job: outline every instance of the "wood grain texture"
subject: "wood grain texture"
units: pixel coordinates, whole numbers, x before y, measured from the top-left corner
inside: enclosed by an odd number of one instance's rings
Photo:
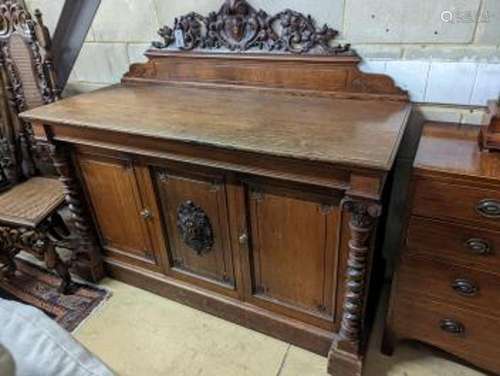
[[[442,259],[450,263],[455,263],[494,273],[500,274],[500,233],[495,231],[488,230],[484,228],[472,226],[459,225],[427,218],[416,217],[412,217],[408,228],[407,237],[408,254],[425,254]]]
[[[415,174],[448,177],[452,174],[455,178],[481,183],[497,185],[500,178],[500,153],[481,153],[477,142],[477,138],[480,128],[476,126],[430,123],[424,129],[415,161]]]
[[[78,161],[96,218],[104,250],[119,257],[131,258],[154,269],[158,264],[158,259],[148,231],[147,223],[148,219],[143,218],[141,214],[143,210],[148,210],[142,200],[134,166],[128,160],[97,156],[79,155]]]
[[[399,273],[405,277],[399,280],[399,291],[406,291],[416,297],[423,296],[448,303],[455,307],[469,309],[492,316],[498,316],[497,309],[500,305],[500,296],[498,292],[500,288],[500,277],[494,274],[476,270],[452,263],[432,258],[428,258],[422,255],[407,256],[402,262]]]
[[[395,307],[393,329],[399,333],[404,333],[406,338],[416,339],[435,346],[474,364],[491,371],[495,374],[500,373],[500,360],[498,356],[498,332],[500,332],[500,320],[496,317],[482,315],[474,310],[464,310],[452,305],[444,304],[440,302],[427,299],[417,299],[411,294],[402,294],[400,303]],[[464,333],[455,334],[447,332],[440,327],[441,320],[450,320],[463,325]]]
[[[277,54],[257,54],[187,53],[183,52],[150,50],[145,53],[150,61],[142,64],[133,64],[123,78],[123,83],[165,83],[181,85],[193,85],[198,87],[213,86],[255,88],[306,95],[324,95],[341,98],[378,99],[408,102],[408,94],[396,86],[393,79],[386,75],[362,73],[357,66],[360,62],[360,58],[356,56],[295,55]]]
[[[410,108],[406,103],[369,101],[341,100],[323,97],[307,97],[246,90],[227,90],[212,88],[199,89],[148,85],[144,86],[117,86],[70,98],[23,114],[24,118],[33,121],[38,120],[51,124],[63,124],[78,128],[82,131],[87,128],[110,131],[211,146],[227,150],[232,149],[303,160],[320,161],[335,164],[365,167],[387,171],[391,167],[404,131]]]
[[[331,330],[333,325],[335,306],[334,297],[336,293],[336,275],[332,271],[337,270],[336,251],[340,213],[339,201],[327,196],[312,196],[293,190],[285,190],[267,186],[247,186],[248,218],[250,225],[249,234],[251,271],[250,282],[252,290],[248,297],[253,302],[264,307],[273,307],[289,315]]]
[[[412,109],[406,94],[387,76],[363,74],[358,68],[359,59],[354,56],[297,56],[250,54],[208,54],[149,51],[150,62],[132,66],[119,85],[65,100],[22,115],[33,122],[36,136],[58,145],[71,145],[78,153],[97,156],[108,165],[94,164],[84,177],[87,186],[99,185],[86,192],[94,206],[94,218],[124,216],[131,218],[107,225],[120,249],[107,253],[106,263],[112,276],[321,353],[330,355],[329,371],[344,376],[360,374],[373,310],[368,303],[372,275],[383,271],[371,265],[379,260],[374,250],[376,225],[387,181]],[[129,236],[126,223],[138,214],[138,200],[149,208],[147,232]],[[137,261],[137,252],[146,241],[154,245],[157,263],[152,267]],[[125,172],[116,160],[128,161],[134,174]],[[110,191],[116,197],[105,199]]]
[[[494,373],[500,372],[500,364],[495,350],[500,344],[497,334],[500,323],[500,285],[498,249],[500,230],[500,194],[498,183],[500,176],[500,153],[480,153],[477,141],[479,127],[429,123],[425,125],[415,164],[408,206],[406,234],[393,284],[382,349],[386,354],[391,354],[398,339],[412,339],[431,344],[481,368]]]
[[[493,202],[500,202],[500,191],[493,189],[483,189],[476,187],[472,190],[470,185],[456,184],[454,181],[446,182],[434,179],[426,179],[414,178],[415,192],[413,199],[413,213],[417,215],[424,216],[453,221],[473,223],[480,225],[485,225],[491,228],[500,228],[500,221],[496,218],[487,216],[478,209],[479,205],[485,200],[490,200]]]
[[[219,291],[226,289],[234,290],[235,285],[232,253],[229,236],[229,226],[224,176],[209,174],[203,171],[184,171],[170,167],[164,168],[156,168],[154,172],[158,195],[160,201],[169,243],[168,252],[170,266],[167,272],[182,279],[188,280],[199,279],[202,284],[210,287],[210,283],[214,283]],[[204,252],[199,252],[182,239],[182,233],[179,228],[179,208],[189,201],[202,212],[210,229],[212,243]],[[193,218],[186,219],[192,226],[196,225]],[[190,230],[198,230],[194,228]]]

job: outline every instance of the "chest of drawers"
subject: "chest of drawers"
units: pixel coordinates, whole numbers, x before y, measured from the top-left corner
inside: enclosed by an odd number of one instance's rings
[[[481,153],[477,144],[478,127],[443,124],[426,124],[414,166],[405,239],[393,284],[382,352],[392,354],[397,339],[412,339],[431,344],[486,370],[500,373],[500,360],[498,353],[500,340],[500,153]]]

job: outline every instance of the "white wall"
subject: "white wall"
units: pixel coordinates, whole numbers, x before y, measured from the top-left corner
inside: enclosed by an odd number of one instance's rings
[[[310,14],[321,23],[326,23],[340,31],[340,41],[349,42],[365,60],[362,68],[367,71],[385,73],[395,78],[399,86],[409,90],[414,101],[426,103],[439,103],[455,105],[484,105],[486,101],[500,96],[500,0],[261,0],[249,0],[256,8],[260,7],[270,13],[289,8]],[[131,63],[144,60],[142,54],[153,40],[159,40],[155,33],[162,24],[172,25],[174,17],[193,11],[205,14],[218,8],[224,0],[103,0],[70,79],[72,85],[83,90],[117,82]],[[50,29],[54,29],[64,0],[26,0],[31,9],[40,8]]]

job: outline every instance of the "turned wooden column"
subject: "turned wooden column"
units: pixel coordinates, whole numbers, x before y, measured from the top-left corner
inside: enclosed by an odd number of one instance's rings
[[[87,209],[86,204],[80,184],[75,173],[71,158],[70,150],[66,146],[51,144],[49,148],[56,169],[64,186],[65,194],[65,199],[72,217],[77,238],[77,248],[74,252],[73,257],[72,267],[77,274],[88,280],[96,282],[103,278],[105,274],[100,250],[95,233],[94,228]]]
[[[362,375],[362,341],[364,337],[363,328],[363,320],[366,297],[366,290],[368,281],[368,264],[372,245],[371,241],[377,218],[381,215],[381,207],[377,202],[347,198],[342,203],[345,212],[350,213],[349,228],[351,237],[348,244],[348,256],[344,294],[343,311],[340,328],[330,351],[328,368],[330,374],[341,376]]]

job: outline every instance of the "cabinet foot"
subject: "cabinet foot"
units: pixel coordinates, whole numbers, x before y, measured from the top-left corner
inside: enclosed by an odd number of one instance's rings
[[[333,376],[361,376],[363,371],[363,356],[336,349],[334,345],[330,351],[328,359],[328,373]]]
[[[382,354],[386,355],[387,356],[391,356],[394,354],[395,346],[397,339],[393,331],[387,327],[386,327],[384,331],[383,337],[382,339],[381,350]]]

